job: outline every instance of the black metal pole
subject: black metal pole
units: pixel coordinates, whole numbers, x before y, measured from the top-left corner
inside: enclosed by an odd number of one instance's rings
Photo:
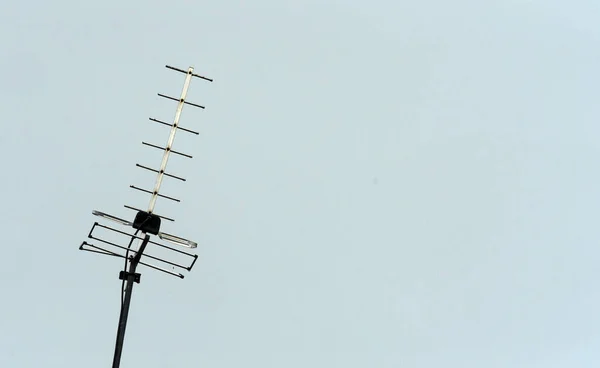
[[[140,274],[135,273],[138,264],[148,242],[151,236],[146,235],[135,256],[131,259],[128,272],[122,272],[120,278],[124,278],[126,281],[126,286],[124,300],[121,308],[117,334],[115,350],[112,368],[119,368],[120,366],[121,355],[124,341],[126,326],[134,282],[140,282]]]

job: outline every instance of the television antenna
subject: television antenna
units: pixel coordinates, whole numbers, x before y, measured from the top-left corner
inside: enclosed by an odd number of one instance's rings
[[[192,78],[198,78],[212,83],[212,79],[196,74],[193,67],[189,67],[187,71],[167,65],[166,68],[186,75],[180,98],[159,94],[157,96],[178,102],[173,124],[152,117],[148,120],[171,127],[166,146],[160,146],[142,141],[142,145],[155,148],[163,151],[162,160],[158,169],[136,164],[137,167],[156,173],[156,179],[154,187],[151,191],[130,184],[130,188],[150,194],[150,199],[147,211],[127,205],[125,207],[136,212],[134,220],[130,221],[96,210],[91,213],[101,218],[135,230],[133,234],[125,230],[121,230],[95,222],[88,235],[89,241],[83,241],[78,249],[86,251],[124,259],[126,264],[118,276],[122,282],[121,307],[112,368],[119,368],[132,293],[134,283],[140,283],[141,275],[136,272],[138,264],[184,279],[184,275],[174,269],[190,271],[199,256],[162,243],[166,242],[187,248],[197,248],[197,243],[179,236],[166,233],[161,231],[161,219],[173,222],[172,218],[156,214],[154,210],[158,199],[163,198],[177,202],[181,200],[162,194],[160,191],[163,180],[168,177],[185,182],[184,178],[168,173],[166,169],[171,154],[191,158],[190,155],[173,150],[174,139],[178,130],[196,135],[200,133],[178,126],[184,105],[188,105],[203,109],[205,107],[186,100]],[[169,255],[162,257],[144,253],[149,248],[160,250]],[[151,234],[159,238],[159,242],[151,240]],[[176,261],[171,258],[177,256],[185,261]],[[91,241],[99,242],[101,245],[92,244]],[[128,238],[127,245],[119,242],[126,242]],[[134,248],[134,243],[140,244]],[[171,271],[165,267],[172,267]]]

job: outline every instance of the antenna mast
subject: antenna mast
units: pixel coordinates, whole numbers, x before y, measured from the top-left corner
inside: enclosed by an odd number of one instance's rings
[[[200,133],[179,126],[179,122],[184,105],[188,105],[204,109],[203,106],[186,101],[187,94],[193,77],[212,82],[212,79],[195,74],[193,67],[189,67],[187,71],[167,65],[168,69],[182,73],[186,76],[180,98],[176,98],[161,94],[158,96],[178,102],[174,120],[172,124],[153,118],[149,120],[171,127],[166,147],[162,147],[148,143],[142,141],[144,145],[163,150],[163,157],[158,170],[138,164],[135,166],[157,173],[154,189],[150,191],[130,184],[130,188],[151,194],[148,210],[144,211],[125,204],[126,208],[137,211],[133,222],[128,221],[106,213],[94,210],[92,214],[117,223],[121,225],[135,229],[133,234],[95,222],[88,235],[89,239],[100,242],[102,246],[95,245],[85,240],[78,249],[91,252],[125,259],[125,268],[120,272],[119,277],[123,284],[122,301],[112,368],[119,368],[132,293],[134,283],[140,283],[141,275],[136,272],[138,264],[184,279],[183,274],[166,269],[169,266],[191,271],[198,257],[197,255],[151,240],[151,235],[157,235],[159,239],[180,246],[191,248],[196,248],[197,244],[187,239],[160,231],[161,219],[175,221],[171,218],[159,215],[154,213],[156,203],[159,197],[179,202],[181,200],[159,193],[163,179],[167,177],[185,181],[185,179],[165,172],[171,153],[189,158],[193,156],[172,150],[177,129],[197,135]],[[144,253],[149,245],[156,250],[161,250],[181,260],[174,260]],[[107,240],[107,236],[112,237],[121,237],[122,241],[129,239],[128,246],[120,245],[117,240]],[[139,242],[137,249],[131,249],[135,241]],[[162,264],[160,265],[147,263],[146,259]],[[94,230],[101,233],[100,235],[94,235]]]

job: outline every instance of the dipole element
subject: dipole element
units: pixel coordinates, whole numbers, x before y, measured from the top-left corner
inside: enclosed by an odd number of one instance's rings
[[[193,73],[193,67],[189,67],[176,111],[174,120],[164,153],[160,167],[158,171],[156,182],[149,204],[148,213],[152,213],[153,212],[165,172],[171,150],[178,127],[179,121],[185,101]]]

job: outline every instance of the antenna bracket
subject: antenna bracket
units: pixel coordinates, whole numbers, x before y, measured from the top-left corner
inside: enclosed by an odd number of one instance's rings
[[[133,228],[138,229],[143,232],[155,235],[159,233],[161,222],[160,216],[147,212],[143,211],[139,211],[136,215],[135,219],[132,225]]]
[[[141,274],[139,273],[132,273],[124,271],[120,271],[119,275],[119,279],[122,280],[127,280],[130,275],[133,275],[133,278],[134,282],[139,283],[140,283],[141,278]]]

